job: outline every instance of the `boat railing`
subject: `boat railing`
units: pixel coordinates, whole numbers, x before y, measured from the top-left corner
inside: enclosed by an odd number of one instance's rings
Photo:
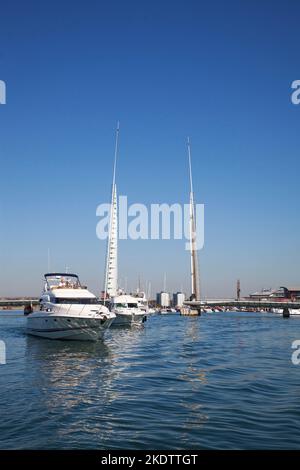
[[[83,305],[81,311],[80,310],[79,315],[81,315],[85,307],[85,305]]]

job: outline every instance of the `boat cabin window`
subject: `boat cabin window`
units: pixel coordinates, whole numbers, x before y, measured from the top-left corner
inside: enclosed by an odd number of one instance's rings
[[[137,306],[137,303],[128,303],[128,308],[137,308],[138,304]]]
[[[115,306],[117,308],[127,308],[127,304],[125,303],[116,303]]]
[[[58,297],[55,299],[55,303],[60,304],[85,304],[83,305],[90,304],[98,304],[100,303],[99,299],[95,298],[64,298]]]

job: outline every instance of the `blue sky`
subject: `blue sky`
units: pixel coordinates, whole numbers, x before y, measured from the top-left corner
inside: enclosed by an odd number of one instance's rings
[[[1,5],[0,54],[0,79],[7,83],[7,104],[0,106],[0,150],[1,166],[0,295],[39,294],[43,274],[47,269],[47,249],[51,248],[51,269],[60,271],[67,265],[97,292],[102,287],[104,266],[105,244],[96,238],[96,208],[99,203],[109,201],[116,120],[120,120],[121,126],[117,184],[119,194],[126,194],[130,203],[188,203],[188,179],[186,136],[191,137],[196,201],[205,204],[205,248],[199,253],[202,291],[206,296],[234,296],[236,279],[240,277],[243,295],[262,287],[300,284],[299,263],[299,153],[300,107],[291,104],[291,82],[300,78],[298,54],[300,5],[293,1],[176,1],[126,2],[76,1],[12,1]],[[168,290],[189,289],[189,258],[182,241],[128,241],[120,241],[119,258],[120,278],[127,276],[129,288],[135,288],[139,274],[142,282],[151,281],[153,293],[162,288],[165,271]]]

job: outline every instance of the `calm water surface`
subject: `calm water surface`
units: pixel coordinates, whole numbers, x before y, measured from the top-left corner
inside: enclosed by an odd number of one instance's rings
[[[25,319],[14,312],[0,312],[0,338],[7,343],[7,365],[0,365],[0,449],[79,449],[86,448],[109,449],[211,449],[300,448],[300,367],[291,363],[291,341],[300,338],[300,318],[285,319],[271,314],[239,313],[206,314],[200,318],[182,317],[176,315],[151,317],[144,328],[111,330],[103,343],[63,342],[30,337],[25,334]]]

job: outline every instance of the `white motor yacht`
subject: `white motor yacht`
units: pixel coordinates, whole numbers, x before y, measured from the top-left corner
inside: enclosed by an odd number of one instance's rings
[[[145,292],[141,291],[138,289],[136,293],[133,294],[133,296],[138,302],[138,307],[146,313],[144,314],[149,314],[147,315],[153,314],[157,311],[156,310],[150,307],[149,306],[149,305]]]
[[[289,309],[289,314],[292,315],[300,315],[300,310],[298,309]],[[273,313],[283,314],[283,308],[273,308],[271,309]]]
[[[133,296],[137,299],[138,303],[138,307],[146,313],[147,313],[149,309],[148,302],[146,296],[144,292],[137,292],[135,296]]]
[[[166,308],[162,308],[160,311],[160,314],[164,315],[169,314],[174,314],[178,313],[176,309],[172,308],[168,308],[170,307]]]
[[[139,303],[137,298],[133,296],[129,295],[118,295],[120,296],[113,297],[111,301],[111,310],[116,316],[112,326],[130,326],[133,324],[142,323],[146,321],[147,317],[147,313],[139,307]]]
[[[109,311],[108,308],[101,304],[94,294],[81,285],[77,274],[61,273],[49,273],[45,275],[45,283],[44,290],[40,299],[40,310],[31,312],[27,316],[27,332],[32,335],[38,336],[50,339],[79,340],[87,340],[94,341],[102,338],[104,333],[110,326],[115,318],[115,314]]]
[[[300,309],[289,309],[290,315],[300,315]]]

